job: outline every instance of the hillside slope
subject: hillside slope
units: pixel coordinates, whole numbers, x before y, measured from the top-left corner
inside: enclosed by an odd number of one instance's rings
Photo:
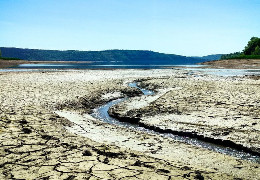
[[[141,50],[116,50],[94,51],[85,51],[69,50],[65,51],[53,50],[28,49],[16,48],[0,47],[3,57],[11,57],[18,58],[31,61],[32,60],[57,61],[93,61],[97,63],[108,64],[193,64],[205,61],[205,60],[198,58],[187,57],[178,55],[160,53],[151,51]]]

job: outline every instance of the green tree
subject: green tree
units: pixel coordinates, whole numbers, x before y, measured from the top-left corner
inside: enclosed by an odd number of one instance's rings
[[[260,55],[260,47],[258,46],[256,46],[255,51],[254,50],[253,55]]]
[[[0,50],[0,57],[2,57],[1,48]]]
[[[241,56],[243,54],[240,52],[236,52],[234,53],[226,54],[221,56],[221,59],[235,59]]]
[[[252,55],[254,52],[257,46],[260,46],[260,38],[256,37],[252,37],[245,48],[243,52],[245,55]]]

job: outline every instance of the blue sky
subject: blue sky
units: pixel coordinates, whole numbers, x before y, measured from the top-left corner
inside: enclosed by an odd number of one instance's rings
[[[152,50],[159,52],[177,54],[189,56],[199,56],[220,53],[228,53],[242,50],[252,36],[260,37],[260,0],[0,0],[0,47],[13,47],[68,50],[66,49],[85,50],[128,49]]]

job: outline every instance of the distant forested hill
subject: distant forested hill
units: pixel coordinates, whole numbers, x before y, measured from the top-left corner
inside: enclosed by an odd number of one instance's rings
[[[199,57],[193,57],[196,58],[201,59],[209,61],[214,60],[220,60],[220,58],[221,58],[223,54],[212,54],[214,55],[210,55]]]
[[[3,57],[12,57],[21,59],[26,60],[33,60],[56,61],[91,61],[98,62],[102,61],[102,64],[113,63],[122,64],[193,64],[205,61],[204,59],[198,58],[188,57],[177,55],[160,53],[151,51],[141,50],[116,50],[94,51],[85,51],[69,50],[65,51],[53,50],[28,49],[3,47],[0,47]]]
[[[201,57],[202,59],[209,60],[219,60],[223,54],[212,54],[214,55],[209,55]]]

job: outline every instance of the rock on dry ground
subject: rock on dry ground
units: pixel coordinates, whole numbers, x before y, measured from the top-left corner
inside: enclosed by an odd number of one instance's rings
[[[64,71],[50,72],[46,71],[32,72],[0,72],[0,79],[0,179],[232,179],[236,178],[255,179],[259,178],[259,164],[245,161],[186,144],[173,141],[159,136],[113,126],[88,117],[83,120],[90,125],[83,128],[80,135],[78,129],[81,125],[75,116],[70,122],[66,116],[66,111],[83,118],[85,113],[91,113],[92,109],[116,97],[128,95],[129,96],[137,95],[141,92],[126,86],[126,82],[149,78],[156,80],[145,81],[153,86],[160,84],[161,78],[166,76],[177,80],[181,76],[186,76],[183,71],[169,70],[123,70],[97,71],[88,70],[86,71]],[[169,96],[174,91],[170,90],[161,95],[158,99]],[[174,88],[170,81],[160,87]],[[142,109],[148,109],[155,100],[146,104]],[[126,138],[113,138],[116,134]],[[257,112],[252,106],[252,116]],[[194,109],[188,110],[183,112],[192,113]],[[132,143],[122,143],[128,140]],[[106,139],[104,135],[112,137]],[[174,98],[169,99],[174,103]],[[251,100],[250,104],[255,102]]]

